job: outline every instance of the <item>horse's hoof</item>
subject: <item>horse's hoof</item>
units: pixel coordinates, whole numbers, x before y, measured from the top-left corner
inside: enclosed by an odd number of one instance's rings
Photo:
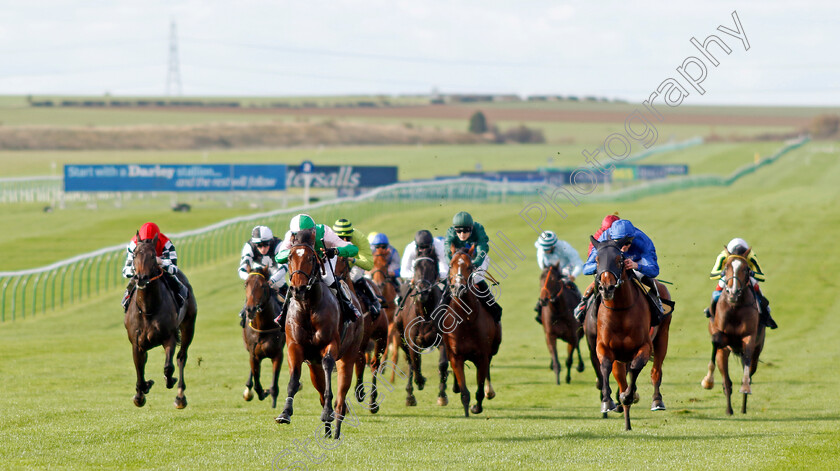
[[[585,368],[583,363],[579,363],[576,369],[579,372],[583,372]]]
[[[370,405],[370,412],[373,414],[377,414],[380,409],[379,405],[375,403]]]
[[[154,382],[153,380],[149,380],[145,382],[145,383],[143,391],[143,394],[148,394],[151,388],[154,384]]]
[[[179,379],[175,377],[167,377],[166,380],[166,385],[167,389],[172,389]]]
[[[133,401],[136,407],[142,407],[146,404],[146,400],[145,396],[139,396],[135,395]]]
[[[608,412],[614,411],[616,407],[614,403],[611,401],[607,402],[602,402],[601,412],[604,414],[604,418],[606,418]]]
[[[485,388],[485,397],[487,400],[491,400],[495,398],[496,394],[492,387],[487,387],[489,388]]]
[[[709,378],[704,378],[701,382],[701,386],[705,389],[712,389],[714,385],[714,380]]]
[[[659,411],[666,410],[666,407],[664,403],[661,399],[657,399],[659,400],[655,400],[652,402],[651,411]]]
[[[739,391],[742,394],[751,394],[751,388],[747,386],[748,387],[744,387],[742,386]]]
[[[479,414],[483,412],[483,408],[479,405],[477,403],[470,408],[470,411],[474,414]]]
[[[418,390],[423,390],[425,386],[426,382],[426,378],[420,375],[419,374],[416,378],[416,383]]]
[[[565,379],[565,382],[568,384],[570,384],[571,380],[571,378],[567,376]]]
[[[407,397],[405,402],[406,406],[408,406],[413,407],[411,406],[416,406],[417,404],[416,398],[412,395]]]
[[[447,406],[449,402],[447,397],[445,395],[443,396],[439,396],[437,400],[437,404],[440,406]]]
[[[291,421],[291,414],[286,411],[283,411],[279,416],[275,418],[275,422],[279,424],[289,424]]]
[[[258,392],[258,397],[260,401],[264,400],[265,398],[269,396],[270,392],[268,391],[263,390],[262,392]]]
[[[635,392],[633,396],[633,404],[635,404],[639,402],[640,400],[640,395],[637,393],[639,392]]]
[[[458,394],[460,393],[460,389],[459,385],[456,380],[456,382],[453,385],[452,391],[454,392],[452,393]]]
[[[624,412],[624,406],[620,404],[618,404],[613,411],[614,412],[621,414]]]
[[[246,388],[243,392],[243,397],[245,401],[250,401],[252,400],[254,396],[251,389]]]
[[[176,396],[174,403],[176,409],[184,409],[187,405],[187,401],[185,396]]]
[[[360,383],[359,387],[357,387],[355,391],[356,401],[360,403],[364,401],[364,387]]]

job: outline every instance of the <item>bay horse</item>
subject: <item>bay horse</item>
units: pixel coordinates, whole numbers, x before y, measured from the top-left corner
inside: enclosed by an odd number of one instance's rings
[[[279,393],[278,381],[283,358],[283,350],[285,343],[285,335],[283,331],[283,326],[278,326],[274,320],[279,313],[275,311],[275,300],[271,299],[273,295],[268,282],[270,277],[268,268],[258,265],[254,267],[247,265],[248,276],[245,282],[245,301],[246,324],[243,330],[243,339],[245,347],[249,354],[250,372],[243,395],[245,400],[250,402],[253,398],[252,387],[261,401],[270,395],[272,399],[272,408],[276,408],[276,404]],[[273,372],[272,387],[268,390],[264,390],[260,381],[261,361],[267,357],[272,361]]]
[[[147,395],[155,381],[145,379],[145,366],[147,359],[147,351],[157,346],[163,346],[165,353],[164,374],[167,388],[171,389],[177,382],[178,388],[174,403],[176,408],[183,409],[188,405],[185,393],[184,369],[187,359],[187,352],[194,336],[197,307],[192,288],[183,273],[179,271],[177,276],[187,287],[189,292],[183,318],[179,319],[175,293],[166,286],[164,277],[168,276],[158,264],[155,249],[158,239],[157,235],[151,240],[141,240],[138,232],[133,264],[135,271],[136,289],[133,294],[125,314],[124,323],[131,344],[137,379],[134,403],[137,407],[144,407]],[[174,371],[173,358],[176,346],[180,341],[180,348],[177,355],[179,378],[173,377]]]
[[[290,281],[288,310],[285,324],[289,380],[284,410],[274,421],[281,424],[290,423],[293,412],[293,400],[300,387],[301,365],[305,361],[309,364],[310,376],[313,385],[319,394],[322,407],[321,420],[324,424],[326,437],[332,436],[332,421],[336,420],[335,439],[340,439],[342,421],[348,412],[346,396],[351,385],[353,368],[359,355],[364,326],[362,322],[343,322],[339,302],[321,278],[321,270],[330,270],[329,261],[322,261],[315,250],[315,228],[298,232],[292,236],[289,260]],[[337,396],[333,407],[332,372],[337,369]]]
[[[487,310],[481,298],[491,294],[476,292],[474,278],[478,273],[471,260],[475,249],[473,245],[469,250],[457,249],[453,246],[448,281],[451,299],[445,314],[455,318],[450,328],[445,320],[440,324],[452,368],[460,391],[465,417],[469,417],[469,413],[478,414],[483,411],[483,398],[492,399],[496,396],[490,379],[490,363],[493,357],[498,351],[502,336],[501,327]],[[476,394],[476,404],[469,408],[470,398],[465,380],[464,363],[467,359],[476,366],[477,389]]]
[[[356,292],[354,284],[350,278],[350,268],[345,257],[337,257],[335,272],[336,279],[344,280],[347,284],[353,300],[360,312],[363,312],[364,329],[360,346],[360,350],[355,367],[356,379],[356,385],[355,392],[357,401],[362,404],[367,396],[370,400],[368,410],[374,414],[379,411],[377,381],[382,359],[387,345],[388,325],[387,317],[382,311],[374,320],[370,310],[370,306],[362,303]],[[369,366],[372,374],[372,383],[370,396],[365,394],[364,385],[364,369],[366,362]],[[377,288],[368,284],[375,296],[380,294]],[[368,283],[368,279],[362,278],[363,282]]]
[[[398,292],[391,280],[395,278],[388,273],[389,258],[391,253],[389,249],[376,249],[373,254],[374,268],[369,272],[372,281],[379,291],[383,300],[381,303],[383,312],[387,319],[388,325],[388,332],[386,354],[390,356],[391,363],[396,367],[399,361],[400,339],[400,334],[399,330],[395,328],[395,317],[398,306],[396,300]],[[392,368],[390,380],[392,384],[395,380],[396,368]]]
[[[417,402],[415,396],[412,381],[417,385],[418,390],[424,390],[426,379],[422,374],[422,362],[423,354],[428,353],[431,348],[437,347],[439,351],[438,367],[439,379],[439,390],[437,404],[441,406],[448,406],[448,397],[446,393],[446,383],[448,376],[448,355],[435,321],[431,316],[440,304],[443,293],[437,282],[439,273],[432,249],[419,250],[413,266],[414,274],[402,308],[396,315],[394,327],[401,337],[401,346],[409,365],[406,389],[406,406],[416,406]]]
[[[602,299],[597,312],[597,320],[586,319],[585,327],[591,329],[594,322],[596,333],[595,347],[598,363],[596,371],[598,385],[601,389],[602,411],[604,415],[613,408],[609,378],[611,371],[618,384],[619,392],[617,399],[623,410],[626,430],[631,430],[629,407],[639,400],[636,383],[638,376],[653,354],[654,362],[651,372],[651,378],[654,388],[652,410],[665,410],[660,391],[662,364],[667,353],[668,336],[671,316],[667,314],[659,326],[651,328],[651,307],[646,294],[625,267],[625,256],[621,249],[632,241],[632,237],[628,236],[620,240],[598,241],[589,237],[597,251],[596,257],[598,289]],[[670,292],[656,280],[661,300],[670,301]],[[631,373],[629,387],[627,380],[627,364]]]
[[[747,399],[751,391],[751,378],[758,366],[760,355],[763,349],[765,338],[765,327],[759,320],[759,310],[755,293],[750,285],[749,250],[742,254],[731,254],[727,251],[724,263],[724,292],[718,300],[714,316],[710,319],[708,328],[712,341],[712,355],[707,375],[703,379],[701,383],[704,388],[711,389],[714,383],[713,376],[716,361],[724,382],[724,392],[727,404],[726,413],[731,416],[733,412],[731,403],[732,385],[729,375],[728,365],[730,352],[734,352],[740,357],[743,370],[740,392],[744,395],[741,413],[746,413]]]
[[[585,369],[580,351],[581,326],[574,317],[573,312],[574,308],[580,301],[580,296],[574,291],[566,286],[568,279],[563,277],[561,269],[554,264],[543,270],[540,277],[541,289],[539,298],[541,309],[540,313],[546,341],[551,358],[552,366],[557,385],[560,385],[560,365],[557,354],[557,338],[561,339],[567,343],[566,375],[565,380],[569,384],[571,380],[571,371],[574,360],[574,353],[577,352],[578,360],[577,372],[581,372]]]

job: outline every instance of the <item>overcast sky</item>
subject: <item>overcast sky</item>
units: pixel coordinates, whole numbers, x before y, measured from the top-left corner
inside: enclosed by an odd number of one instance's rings
[[[443,93],[490,93],[592,95],[622,98],[636,103],[645,99],[667,77],[679,77],[675,69],[689,56],[701,56],[688,40],[716,34],[732,48],[732,54],[716,53],[721,65],[709,68],[703,96],[691,90],[685,104],[783,104],[840,105],[840,3],[835,0],[786,2],[662,1],[465,1],[341,0],[294,2],[275,0],[234,1],[161,0],[93,2],[40,0],[4,3],[0,28],[0,94],[162,95],[166,93],[171,21],[176,21],[181,82],[184,95],[257,95],[262,96],[429,93],[434,87]],[[750,45],[748,52],[738,39],[715,30],[720,25],[735,29],[731,11],[736,10]]]

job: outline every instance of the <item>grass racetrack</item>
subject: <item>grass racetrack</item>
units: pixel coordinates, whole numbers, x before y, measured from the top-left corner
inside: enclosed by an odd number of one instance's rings
[[[493,234],[501,229],[528,257],[502,281],[503,341],[491,367],[497,398],[484,402],[485,412],[465,420],[457,396],[450,393],[450,406],[436,406],[435,359],[424,359],[427,386],[412,409],[404,405],[404,382],[399,380],[392,391],[382,388],[381,412],[373,416],[350,399],[358,416],[357,428],[344,424],[342,441],[326,451],[311,441],[322,430],[317,395],[304,372],[291,425],[277,426],[268,402],[245,402],[241,395],[249,369],[236,314],[244,298],[242,285],[235,273],[238,257],[188,271],[199,305],[197,328],[186,371],[188,408],[174,410],[175,391],[163,387],[161,348],[150,352],[146,377],[156,381],[142,410],[132,404],[135,375],[117,290],[58,311],[0,325],[0,468],[9,469],[266,469],[306,462],[310,469],[546,469],[564,466],[574,469],[837,469],[840,465],[840,407],[829,394],[840,386],[833,369],[840,329],[840,294],[836,271],[840,261],[834,238],[840,229],[840,162],[824,143],[811,143],[727,188],[695,189],[629,203],[567,205],[565,220],[552,212],[545,224],[582,253],[604,214],[618,211],[650,235],[656,245],[662,278],[675,283],[670,287],[676,306],[661,389],[668,411],[650,412],[649,364],[639,378],[641,401],[631,409],[633,432],[625,432],[619,414],[603,420],[591,365],[582,373],[573,372],[571,384],[554,385],[541,327],[534,322],[532,309],[539,289],[533,245],[536,234],[518,217],[522,204],[488,205],[441,201],[411,214],[380,214],[354,223],[364,231],[386,232],[400,251],[417,228],[444,227],[454,213],[465,208]],[[755,246],[768,280],[763,286],[780,328],[769,332],[746,415],[725,416],[720,374],[712,391],[699,387],[711,352],[703,309],[714,286],[707,273],[722,245],[737,235]],[[475,393],[475,368],[466,370],[469,389]],[[284,367],[280,377],[282,403],[289,374]],[[128,238],[135,228],[129,224],[119,229]],[[579,278],[582,288],[591,277]],[[732,402],[741,404],[737,391]]]

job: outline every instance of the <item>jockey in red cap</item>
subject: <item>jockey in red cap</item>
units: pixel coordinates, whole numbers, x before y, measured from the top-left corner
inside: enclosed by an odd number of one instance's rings
[[[134,251],[139,240],[150,240],[158,237],[155,249],[158,262],[160,266],[169,276],[165,277],[174,293],[180,314],[181,309],[185,306],[189,288],[178,278],[179,270],[177,266],[177,254],[175,248],[170,239],[163,234],[155,223],[148,222],[143,224],[137,233],[131,240],[126,249],[127,253],[126,262],[122,272],[124,277],[130,279],[122,303],[125,311],[127,309],[136,284],[134,265]]]

